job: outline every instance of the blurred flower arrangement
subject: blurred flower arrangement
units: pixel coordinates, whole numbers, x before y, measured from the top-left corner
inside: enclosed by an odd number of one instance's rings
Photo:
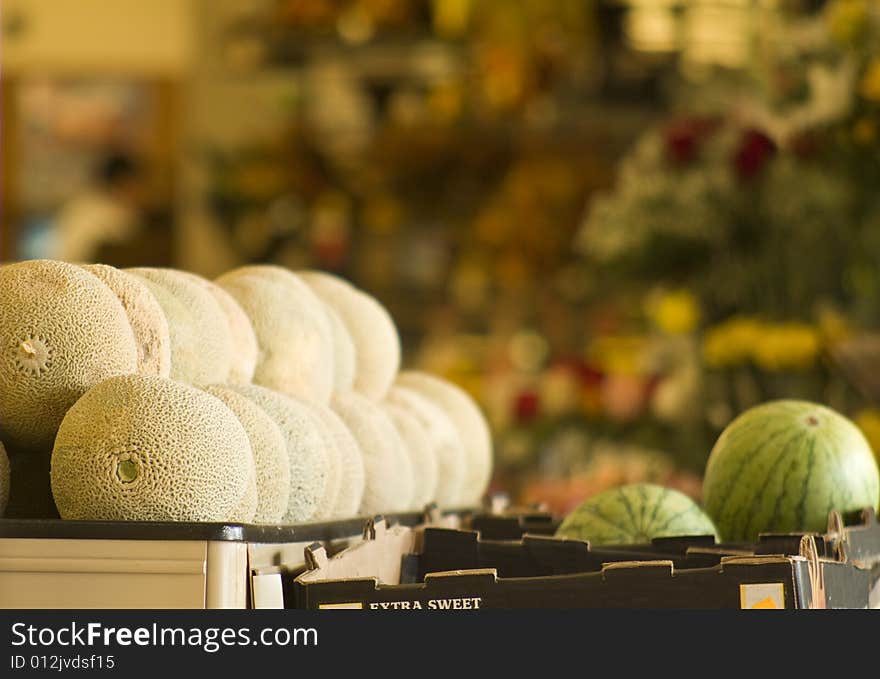
[[[834,0],[814,14],[796,19],[758,47],[752,68],[741,74],[735,87],[727,78],[728,97],[706,97],[725,105],[717,110],[702,110],[698,101],[688,108],[694,111],[648,133],[621,165],[616,189],[592,202],[577,240],[579,250],[607,285],[639,287],[660,284],[683,286],[699,300],[705,316],[701,361],[708,370],[727,372],[748,367],[755,376],[826,372],[839,342],[877,323],[880,198],[874,188],[880,176],[877,127],[880,122],[880,6],[866,0]]]
[[[880,175],[877,129],[880,124],[880,7],[866,0],[838,0],[827,4],[821,13],[794,21],[757,52],[752,68],[741,74],[736,85],[726,77],[727,96],[704,97],[723,106],[705,111],[700,90],[690,93],[688,112],[645,135],[621,164],[614,191],[593,199],[577,240],[577,250],[612,283],[635,286],[658,282],[685,285],[698,295],[713,322],[742,313],[765,315],[777,319],[802,320],[818,312],[818,305],[837,304],[862,322],[873,322],[879,288],[875,263],[880,251],[877,235],[880,201],[874,188]]]
[[[880,379],[880,342],[871,334],[880,319],[880,193],[880,4],[866,0],[833,0],[812,14],[798,16],[758,39],[752,65],[692,91],[672,120],[647,132],[621,162],[613,191],[593,197],[575,243],[591,282],[587,308],[616,309],[618,323],[593,323],[583,358],[552,363],[521,385],[511,398],[512,422],[499,444],[502,462],[527,479],[520,490],[526,498],[549,496],[560,506],[617,481],[665,479],[699,494],[699,475],[718,432],[740,411],[771,398],[804,398],[824,402],[851,415],[880,453]],[[558,464],[569,457],[580,460],[580,466]]]

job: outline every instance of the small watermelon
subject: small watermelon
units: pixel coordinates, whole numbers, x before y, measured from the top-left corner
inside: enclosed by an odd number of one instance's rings
[[[572,511],[563,521],[557,530],[556,535],[588,541],[593,545],[631,544],[648,543],[655,538],[661,537],[711,535],[717,538],[717,532],[711,520],[691,498],[679,491],[653,484],[640,483],[616,487],[592,496]]]
[[[747,410],[727,426],[711,451],[704,474],[703,497],[705,507],[725,541],[754,541],[761,532],[824,531],[829,512],[834,509],[844,512],[877,506],[880,495],[880,473],[869,443],[853,422],[830,408],[806,401],[780,400],[766,403]]]

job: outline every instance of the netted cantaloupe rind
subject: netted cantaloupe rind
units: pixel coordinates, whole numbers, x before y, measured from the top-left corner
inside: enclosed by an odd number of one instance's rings
[[[258,359],[253,378],[254,383],[297,398],[327,403],[333,390],[333,353],[332,335],[329,320],[319,300],[310,289],[294,274],[280,267],[269,265],[254,265],[239,268],[226,273],[214,281],[235,299],[248,315],[255,333],[259,349]]]
[[[203,286],[214,298],[220,306],[227,320],[232,344],[230,371],[225,381],[231,383],[246,384],[252,381],[258,358],[258,344],[251,322],[246,313],[234,298],[222,288],[213,282],[202,277],[188,272],[184,272],[195,284]]]
[[[170,376],[171,364],[171,343],[169,327],[164,312],[155,297],[141,281],[126,272],[104,264],[87,264],[82,267],[97,277],[113,291],[122,304],[130,323],[137,343],[138,357],[138,373],[166,377]]]
[[[50,474],[52,493],[60,515],[65,519],[96,520],[181,521],[226,521],[244,497],[249,475],[248,457],[250,446],[246,431],[232,412],[218,399],[202,391],[170,379],[151,376],[132,375],[109,379],[89,390],[68,412],[60,427],[52,453]]]
[[[352,389],[357,371],[357,363],[354,342],[348,329],[336,310],[324,302],[324,308],[330,322],[333,346],[334,366],[334,391],[346,391]]]
[[[324,434],[314,415],[298,400],[258,385],[227,385],[232,389],[250,399],[270,416],[279,428],[286,441],[290,473],[290,494],[282,523],[297,523],[313,519],[326,492],[328,480],[328,466],[327,455],[324,449],[326,442]]]
[[[412,463],[404,442],[388,413],[380,407],[380,404],[369,401],[370,407],[376,410],[372,415],[381,432],[384,439],[392,448],[394,452],[397,475],[396,484],[398,496],[398,500],[393,510],[398,511],[407,511],[414,508],[413,500],[415,485]]]
[[[319,403],[300,401],[301,405],[307,409],[313,416],[321,431],[322,436],[325,442],[323,449],[326,457],[328,474],[326,488],[313,519],[318,520],[326,520],[334,517],[334,513],[339,500],[342,478],[342,457],[337,445],[330,419],[334,414],[329,407]]]
[[[125,271],[142,279],[161,305],[168,321],[171,338],[171,377],[178,381],[197,386],[221,382],[227,379],[232,363],[232,340],[227,319],[220,305],[205,287],[194,282],[190,274],[172,269],[154,268],[132,268]]]
[[[365,485],[365,473],[363,456],[357,441],[343,420],[330,407],[322,408],[322,415],[325,423],[329,428],[338,453],[340,457],[340,484],[336,505],[332,513],[334,518],[349,518],[357,515],[363,497]]]
[[[459,433],[467,454],[467,460],[464,486],[460,500],[467,506],[477,506],[481,503],[490,481],[493,470],[493,452],[491,431],[485,416],[473,398],[460,387],[445,379],[424,372],[411,370],[401,372],[397,378],[395,384],[413,389],[432,401],[449,416]]]
[[[297,273],[324,302],[335,310],[348,330],[355,346],[355,375],[353,389],[374,401],[380,401],[385,395],[400,367],[401,353],[400,339],[391,315],[375,298],[338,277],[325,272],[302,271]]]
[[[240,523],[254,523],[254,520],[258,505],[258,493],[255,470],[252,468],[248,476],[248,480],[244,495],[239,504],[230,514],[227,520],[231,522]]]
[[[0,270],[0,439],[15,449],[48,449],[65,414],[75,401],[91,387],[109,377],[137,372],[138,355],[135,337],[122,304],[110,288],[94,275],[75,265],[49,260],[32,260],[5,266]]]
[[[417,510],[424,509],[429,503],[433,502],[436,495],[438,479],[438,464],[433,444],[426,428],[422,426],[418,419],[405,408],[395,403],[383,402],[382,407],[392,420],[403,442],[411,463],[414,486],[413,490],[412,509]]]
[[[363,456],[365,475],[365,485],[359,513],[367,515],[389,512],[407,511],[410,507],[413,488],[412,473],[401,441],[389,418],[376,404],[357,392],[352,391],[335,394],[331,406],[345,423],[358,443]]]
[[[462,502],[467,460],[465,448],[460,436],[451,419],[436,405],[414,390],[395,385],[389,391],[386,401],[402,408],[416,419],[428,435],[437,464],[437,482],[435,487],[434,500],[440,507],[458,507]]]
[[[247,432],[251,445],[256,473],[257,505],[252,519],[254,523],[265,524],[280,523],[286,511],[290,492],[290,468],[286,441],[275,421],[261,408],[250,399],[231,388],[220,385],[212,385],[205,388],[207,392],[223,401],[239,419]]]

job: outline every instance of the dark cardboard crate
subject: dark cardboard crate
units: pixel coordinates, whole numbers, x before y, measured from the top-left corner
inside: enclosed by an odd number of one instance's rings
[[[880,550],[873,551],[880,531],[873,513],[867,513],[860,524],[846,526],[838,514],[840,533],[763,536],[757,544],[716,544],[711,536],[662,539],[643,545],[593,548],[585,542],[529,534],[517,540],[487,540],[475,531],[426,527],[416,530],[379,520],[366,531],[364,540],[331,557],[320,544],[308,548],[308,568],[286,574],[285,606],[295,608],[433,609],[506,608],[868,608],[871,590],[876,581],[871,565],[880,557]]]
[[[526,534],[553,536],[561,523],[561,517],[549,511],[528,510],[506,510],[500,513],[482,512],[475,513],[466,518],[465,525],[472,530],[478,531],[485,538],[489,539],[504,540],[517,539]]]
[[[872,606],[880,608],[880,529],[874,509],[869,508],[842,515],[835,511],[830,512],[827,530],[823,533],[814,533],[819,551],[822,556],[848,562],[870,570],[872,575]],[[536,507],[517,508],[511,507],[501,498],[483,511],[473,513],[464,517],[463,527],[479,532],[483,539],[500,540],[515,540],[527,535],[555,535],[563,517]],[[774,533],[760,535],[757,545],[727,544],[726,549],[737,550],[744,549],[758,554],[797,553],[803,533]],[[653,549],[674,549],[676,545],[698,549],[700,544],[693,544],[692,538],[656,540]],[[620,549],[633,549],[629,545]]]
[[[480,532],[484,538],[499,540],[520,539],[524,534],[545,535],[553,535],[562,521],[563,517],[548,510],[546,505],[540,504],[525,506],[513,506],[505,493],[495,493],[487,497],[482,508],[462,515],[462,527]]]

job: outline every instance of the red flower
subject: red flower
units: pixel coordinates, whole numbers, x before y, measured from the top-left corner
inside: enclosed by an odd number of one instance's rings
[[[556,366],[570,370],[583,385],[589,386],[600,384],[605,375],[596,367],[579,357],[564,357],[556,362]]]
[[[604,372],[598,368],[588,363],[584,363],[579,372],[581,382],[586,386],[596,386],[601,384],[605,378]]]
[[[524,391],[517,395],[515,402],[515,418],[518,423],[526,423],[532,421],[538,415],[539,407],[539,401],[537,393],[530,391]]]
[[[701,141],[718,126],[718,121],[713,118],[686,118],[674,123],[667,128],[665,135],[665,140],[667,155],[673,163],[682,165],[687,164],[696,159]]]
[[[768,160],[776,151],[776,145],[770,138],[758,130],[751,129],[745,132],[739,147],[733,157],[734,167],[740,179],[745,180],[751,179],[760,172]]]

